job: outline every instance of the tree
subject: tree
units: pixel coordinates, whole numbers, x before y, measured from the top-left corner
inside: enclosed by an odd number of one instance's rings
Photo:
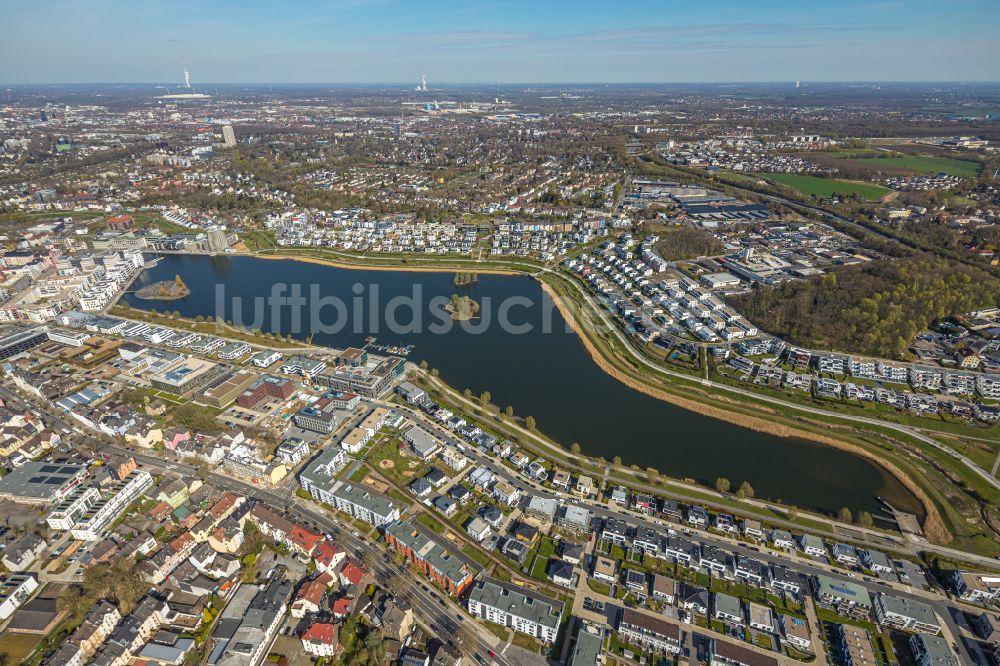
[[[857,517],[857,524],[863,527],[869,528],[873,526],[874,522],[873,517],[871,513],[867,511],[860,511]]]
[[[579,443],[574,441],[570,444],[569,451],[575,455],[579,455],[581,452],[581,447]]]
[[[427,361],[425,360],[421,360],[419,365],[420,369],[425,371],[427,370],[429,365]]]
[[[837,514],[837,520],[844,523],[849,523],[853,522],[853,515],[850,509],[845,506],[840,509]]]
[[[512,418],[514,414],[514,408],[509,405],[504,409],[504,413],[507,418]]]
[[[729,493],[731,486],[730,480],[724,477],[720,477],[716,479],[714,486],[716,490],[721,493]]]
[[[432,377],[436,377],[435,378],[439,376],[439,370],[436,368],[432,368],[431,373]]]
[[[491,395],[489,391],[483,391],[480,395],[478,399],[480,408],[485,409],[490,402],[491,398]]]
[[[472,397],[472,393],[471,389],[467,388],[463,390],[463,394],[466,399],[470,399]]]
[[[743,499],[750,499],[754,497],[754,490],[752,486],[747,481],[743,481],[739,487],[736,494],[738,498]]]
[[[660,474],[656,468],[652,467],[646,467],[646,474],[649,481],[654,483],[658,481]]]
[[[615,466],[621,466],[622,464],[622,458],[617,455],[612,458],[612,464]]]

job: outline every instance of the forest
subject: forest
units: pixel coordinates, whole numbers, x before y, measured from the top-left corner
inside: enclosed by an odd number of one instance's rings
[[[789,282],[777,287],[762,287],[733,298],[733,305],[764,330],[797,345],[892,358],[906,358],[907,347],[915,336],[936,321],[996,303],[1000,298],[1000,280],[981,270],[925,254],[887,262],[874,262],[860,266],[843,267],[816,279]]]

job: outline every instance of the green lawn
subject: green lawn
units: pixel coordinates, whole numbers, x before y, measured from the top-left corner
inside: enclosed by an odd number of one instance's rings
[[[796,189],[805,194],[823,198],[838,195],[850,195],[857,194],[867,199],[872,200],[878,199],[891,191],[887,188],[878,185],[796,174],[760,174],[764,178]]]
[[[865,158],[857,160],[874,168],[885,167],[904,169],[932,174],[943,173],[953,176],[975,178],[983,168],[980,162],[943,157],[917,156],[901,156],[899,157],[873,158]]]
[[[484,567],[488,565],[490,561],[486,554],[471,544],[467,544],[461,548],[461,552]]]
[[[602,595],[609,596],[611,592],[611,589],[609,585],[603,582],[588,578],[587,581],[588,587],[595,592]]]

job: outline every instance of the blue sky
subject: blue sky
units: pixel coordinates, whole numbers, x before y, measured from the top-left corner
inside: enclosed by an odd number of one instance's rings
[[[1000,69],[1000,0],[572,0],[309,0],[268,1],[261,0],[0,0],[0,83],[79,82],[175,82],[181,79],[181,61],[188,62],[194,82],[415,82],[425,72],[431,84],[463,82],[626,82],[892,80],[998,80]]]

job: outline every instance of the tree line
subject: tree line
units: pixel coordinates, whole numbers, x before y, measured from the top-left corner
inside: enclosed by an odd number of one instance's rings
[[[760,287],[733,298],[733,305],[764,330],[797,345],[894,358],[905,358],[907,348],[914,337],[937,321],[997,303],[1000,298],[1000,281],[984,270],[925,254],[887,262],[878,262],[841,268],[815,279],[788,282],[776,287]]]

